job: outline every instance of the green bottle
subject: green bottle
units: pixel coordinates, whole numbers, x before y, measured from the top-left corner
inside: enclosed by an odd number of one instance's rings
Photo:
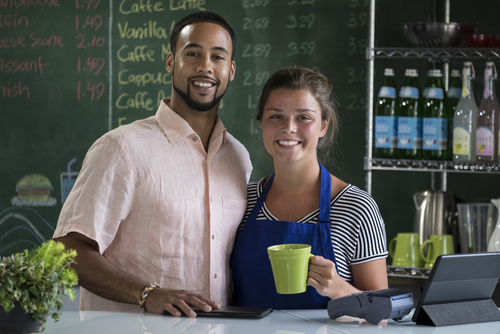
[[[378,97],[375,108],[374,119],[374,139],[373,156],[377,158],[398,158],[397,147],[397,114],[396,112],[398,103],[396,82],[395,81],[393,68],[386,68],[384,72],[384,79],[383,84],[379,91]]]
[[[451,71],[450,79],[449,88],[447,92],[447,96],[450,104],[451,112],[453,115],[455,111],[462,94],[462,84],[461,75],[459,70],[455,69]]]
[[[399,93],[398,124],[398,144],[399,158],[404,159],[421,159],[422,155],[422,103],[418,80],[418,71],[415,69],[406,69],[405,74],[405,83]]]
[[[451,141],[450,139],[451,111],[447,97],[444,91],[444,87],[442,81],[442,72],[438,69],[428,71],[428,78],[423,95],[423,145],[422,158],[425,160],[451,160]]]

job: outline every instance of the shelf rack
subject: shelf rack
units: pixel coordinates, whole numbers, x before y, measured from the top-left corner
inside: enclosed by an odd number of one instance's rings
[[[469,173],[485,173],[500,174],[500,164],[496,163],[461,163],[450,161],[417,160],[392,159],[371,158],[365,157],[365,171],[374,170],[406,171],[420,172],[446,172]]]
[[[425,161],[409,160],[375,159],[372,154],[373,138],[374,79],[374,59],[405,59],[412,60],[416,59],[443,62],[443,78],[445,90],[448,86],[449,60],[462,60],[481,59],[495,61],[500,60],[500,48],[403,48],[375,47],[375,0],[370,0],[368,44],[366,49],[367,69],[367,102],[365,142],[366,142],[364,163],[365,179],[365,189],[370,195],[372,191],[372,170],[420,171],[433,173],[432,177],[434,180],[434,172],[440,173],[441,179],[441,190],[446,191],[448,172],[469,173],[500,173],[500,164],[458,164],[451,161]],[[445,22],[449,22],[450,0],[445,0]]]
[[[398,267],[392,266],[387,265],[387,275],[390,277],[396,277],[415,278],[426,279],[428,278],[431,271],[431,269],[421,268]]]

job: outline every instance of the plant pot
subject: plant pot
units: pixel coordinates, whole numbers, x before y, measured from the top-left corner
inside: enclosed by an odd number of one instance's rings
[[[0,333],[5,334],[19,334],[40,333],[41,329],[41,325],[40,322],[33,319],[31,314],[24,312],[26,311],[17,304],[10,312],[5,312],[4,308],[0,305]]]

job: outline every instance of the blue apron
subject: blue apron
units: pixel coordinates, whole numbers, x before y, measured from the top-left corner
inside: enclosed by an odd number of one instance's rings
[[[231,259],[234,286],[239,306],[254,306],[271,307],[275,309],[311,309],[326,308],[330,299],[319,295],[312,286],[308,286],[306,292],[298,294],[277,294],[267,250],[272,245],[292,243],[308,244],[312,246],[311,252],[315,255],[319,255],[334,262],[338,272],[334,251],[331,240],[330,215],[331,180],[329,172],[320,163],[321,173],[321,185],[319,219],[319,223],[315,224],[268,220],[255,220],[264,202],[275,175],[273,173],[236,239]]]

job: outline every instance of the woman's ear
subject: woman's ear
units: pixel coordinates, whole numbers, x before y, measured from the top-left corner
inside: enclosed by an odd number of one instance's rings
[[[327,132],[330,121],[330,118],[328,118],[322,121],[322,126],[320,134],[320,138],[324,136],[326,133]]]

